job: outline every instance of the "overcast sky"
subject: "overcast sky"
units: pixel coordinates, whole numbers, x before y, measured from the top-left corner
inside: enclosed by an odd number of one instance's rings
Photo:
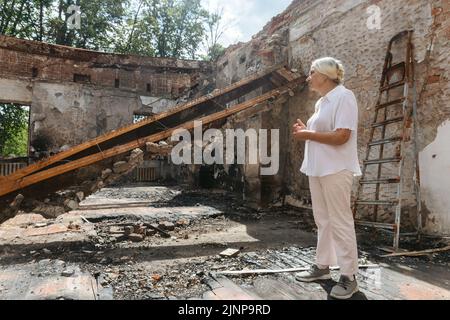
[[[249,41],[253,35],[259,32],[272,18],[286,9],[293,0],[207,0],[202,0],[204,7],[210,11],[215,11],[219,8],[223,8],[223,22],[228,26],[227,31],[223,36],[220,42],[226,47],[239,41],[244,42]]]

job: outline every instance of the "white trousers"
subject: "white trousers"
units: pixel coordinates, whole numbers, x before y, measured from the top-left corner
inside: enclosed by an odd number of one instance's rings
[[[318,229],[318,239],[316,259],[316,264],[323,267],[330,266],[340,266],[341,274],[350,277],[358,273],[358,254],[356,236],[353,214],[351,208],[351,193],[353,181],[353,173],[347,170],[341,172],[323,177],[309,177],[309,180],[312,202],[314,218]]]

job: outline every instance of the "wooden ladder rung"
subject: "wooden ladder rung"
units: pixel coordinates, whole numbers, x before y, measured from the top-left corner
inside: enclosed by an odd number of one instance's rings
[[[381,164],[386,163],[394,163],[399,162],[403,159],[399,158],[388,158],[384,159],[380,159],[370,160],[364,161],[364,164],[367,165]]]
[[[366,184],[364,185],[371,184],[391,184],[400,183],[400,178],[391,178],[387,179],[369,180],[360,180],[359,184]]]
[[[386,144],[393,143],[403,140],[403,137],[399,136],[400,137],[394,137],[386,139],[380,140],[376,140],[369,143],[369,145],[370,147],[375,146]]]
[[[404,120],[404,116],[395,118],[380,122],[377,123],[373,123],[371,126],[374,128],[384,126],[391,124],[400,122]]]
[[[406,82],[405,80],[401,80],[401,81],[381,87],[380,90],[381,92],[391,90],[395,88],[399,87],[406,84]]]
[[[356,204],[359,205],[368,205],[387,206],[393,206],[398,204],[398,201],[394,201],[376,200],[370,200],[364,201],[366,200],[362,200],[360,201],[356,201]]]
[[[401,62],[393,65],[388,68],[387,67],[387,72],[390,72],[398,69],[402,69],[402,68],[404,69],[406,65],[404,61]]]
[[[360,220],[356,220],[355,223],[358,225],[367,226],[371,227],[387,229],[392,230],[396,230],[397,226],[396,224],[380,223],[376,222],[364,221]]]
[[[382,109],[390,106],[402,103],[406,100],[404,97],[402,98],[388,102],[381,104],[380,104],[376,106],[376,110]]]

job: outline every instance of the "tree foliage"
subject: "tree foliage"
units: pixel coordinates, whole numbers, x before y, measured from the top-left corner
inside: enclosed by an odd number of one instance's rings
[[[115,41],[115,26],[121,23],[126,12],[125,8],[129,5],[129,1],[117,0],[88,0],[66,1],[60,0],[52,3],[51,12],[48,14],[46,34],[46,40],[58,44],[97,50],[109,50]],[[68,20],[76,13],[67,9],[73,4],[79,6],[81,11],[80,22],[80,28],[68,29]]]
[[[199,50],[205,41],[212,43],[207,47],[218,49],[217,42],[220,37],[218,26],[220,19],[218,13],[210,13],[203,8],[200,0],[0,0],[0,34],[64,45],[109,52],[115,51],[120,53],[152,56],[195,59],[199,58]],[[70,29],[69,25],[76,12],[68,10],[73,5],[79,6],[81,11],[80,28]]]
[[[217,8],[215,12],[208,14],[205,25],[206,31],[206,35],[204,39],[207,55],[204,59],[211,61],[216,61],[225,51],[225,49],[219,42],[228,27],[228,26],[222,23],[223,12],[223,8],[221,9]]]
[[[214,60],[223,53],[224,48],[219,44],[219,40],[224,31],[221,21],[221,12],[210,13],[203,8],[200,0],[0,0],[0,34],[26,39],[101,51],[161,57]],[[26,147],[27,129],[26,111],[16,106],[10,105],[0,105],[0,154],[13,153],[22,156]],[[72,4],[79,6],[81,13],[80,28],[70,29],[68,23],[75,13],[69,10]],[[207,55],[202,57],[199,52],[206,44]]]
[[[198,58],[198,51],[205,35],[205,23],[209,15],[207,11],[203,9],[199,0],[142,0],[132,13],[130,13],[127,21],[121,32],[122,41],[118,42],[115,51],[119,52],[128,53],[145,54],[150,52],[152,56],[162,57],[185,58],[194,59]]]
[[[11,155],[18,156],[27,156],[28,127],[28,116],[29,112],[27,108],[12,104],[0,104],[0,155],[4,157]]]
[[[35,40],[64,45],[97,50],[102,49],[108,50],[115,41],[114,37],[116,25],[121,23],[123,18],[126,13],[125,7],[128,5],[128,1],[116,0],[41,0],[14,0],[10,1],[4,0],[0,4],[0,33],[21,38]],[[69,19],[74,15],[73,11],[68,10],[71,5],[79,5],[82,9],[80,28],[70,29],[68,26]]]

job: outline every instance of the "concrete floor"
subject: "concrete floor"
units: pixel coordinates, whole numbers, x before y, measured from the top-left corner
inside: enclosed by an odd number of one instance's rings
[[[85,200],[78,210],[67,213],[53,220],[47,220],[38,215],[19,215],[0,226],[0,299],[215,299],[322,300],[329,298],[328,294],[335,282],[305,284],[295,281],[293,272],[273,275],[226,276],[218,275],[220,271],[264,268],[273,269],[308,267],[314,259],[315,232],[310,213],[284,212],[278,208],[259,212],[245,207],[235,196],[219,190],[198,190],[186,192],[177,187],[161,186],[132,185],[123,187],[107,188]],[[437,258],[380,258],[376,248],[380,243],[360,246],[361,264],[375,264],[379,267],[361,270],[358,276],[361,291],[353,299],[385,300],[422,299],[450,299],[450,270],[447,256],[433,256]],[[178,226],[168,232],[169,239],[157,233],[138,242],[123,238],[116,240],[110,233],[117,225],[144,222],[149,223],[172,222]],[[226,258],[218,255],[227,248],[241,249],[236,257]],[[182,226],[177,224],[181,218],[189,223]],[[333,279],[338,280],[339,272],[333,272]]]

